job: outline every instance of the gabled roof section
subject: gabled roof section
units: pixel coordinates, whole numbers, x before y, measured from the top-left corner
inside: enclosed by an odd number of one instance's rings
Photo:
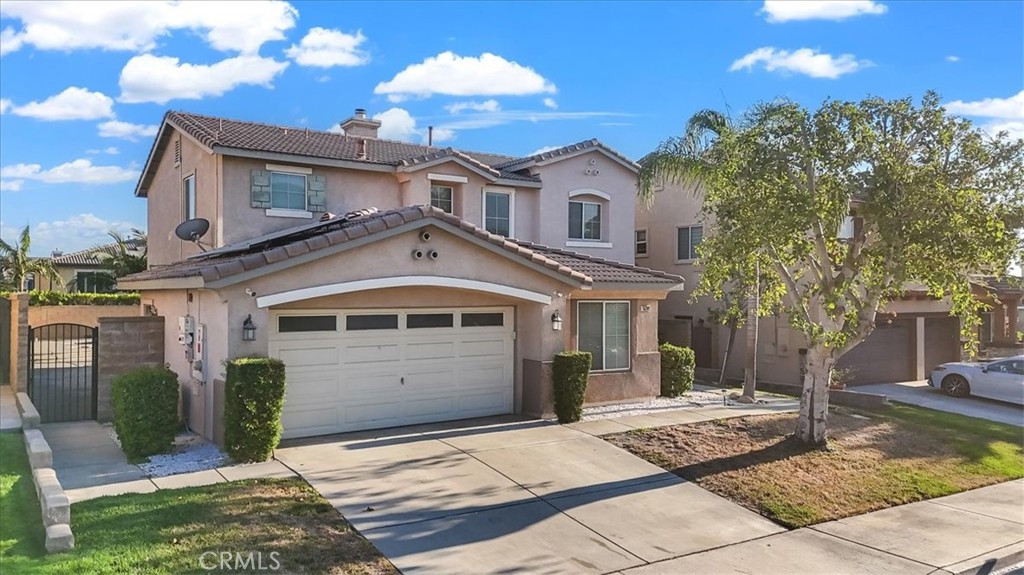
[[[407,169],[435,160],[452,158],[490,178],[539,184],[539,178],[523,173],[516,173],[517,169],[502,169],[497,164],[512,164],[520,159],[511,156],[421,145],[407,142],[352,136],[330,131],[314,130],[303,127],[291,127],[208,116],[180,111],[167,111],[135,191],[136,196],[145,197],[156,169],[155,162],[166,148],[173,127],[211,153],[263,156],[270,154],[303,157],[325,162],[344,162],[349,166],[395,172],[401,168]]]
[[[603,153],[633,172],[639,172],[640,165],[617,151],[605,145],[596,139],[592,139],[522,158],[516,159],[494,166],[505,171],[520,171],[536,165],[544,165],[571,158],[587,152],[596,150]]]
[[[82,266],[99,266],[103,264],[96,256],[97,252],[104,252],[112,255],[117,252],[117,243],[112,243],[105,245],[99,246],[50,258],[51,264],[67,266],[73,265]],[[141,248],[142,242],[136,239],[127,239],[125,242],[129,249],[134,251]]]
[[[216,287],[233,283],[233,276],[269,273],[281,268],[280,263],[293,258],[299,263],[320,257],[429,224],[435,225],[540,271],[576,286],[591,287],[595,283],[633,284],[669,288],[683,282],[680,277],[639,267],[497,236],[455,216],[429,206],[409,206],[393,210],[332,219],[316,227],[302,226],[281,232],[265,241],[246,246],[240,251],[215,253],[120,278],[119,286],[145,290],[150,282],[198,277],[206,287]]]

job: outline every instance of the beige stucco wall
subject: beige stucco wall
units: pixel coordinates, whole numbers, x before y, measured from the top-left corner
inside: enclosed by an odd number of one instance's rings
[[[158,166],[148,193],[148,216],[147,221],[148,249],[148,261],[151,266],[173,263],[199,251],[193,243],[180,241],[173,233],[176,226],[185,219],[182,185],[183,179],[194,173],[196,178],[196,217],[210,220],[211,230],[203,237],[203,241],[214,244],[221,231],[222,208],[219,203],[220,165],[219,157],[207,152],[190,139],[173,130],[163,155],[154,159]],[[181,138],[181,163],[176,166],[174,162],[174,140]]]
[[[94,327],[99,326],[99,317],[122,317],[141,316],[140,306],[104,306],[82,305],[72,305],[70,306],[29,306],[29,324],[34,327],[57,323],[64,323],[84,325]]]
[[[537,236],[540,243],[622,262],[634,263],[633,232],[636,190],[636,174],[597,150],[557,162],[534,168],[545,184],[540,199]],[[575,190],[592,189],[607,193],[611,198],[611,202],[602,208],[602,242],[611,242],[612,248],[584,247],[565,248],[568,237],[568,212],[569,194]],[[598,175],[588,175],[584,172],[589,169],[598,171]],[[587,201],[595,201],[593,197],[587,196]]]

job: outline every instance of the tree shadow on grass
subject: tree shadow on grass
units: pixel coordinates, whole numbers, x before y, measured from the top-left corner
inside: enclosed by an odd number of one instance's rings
[[[794,436],[790,435],[780,439],[776,442],[765,447],[751,451],[674,468],[671,472],[688,480],[697,481],[705,477],[739,470],[762,464],[783,460],[792,457],[822,450],[823,448],[805,443]]]

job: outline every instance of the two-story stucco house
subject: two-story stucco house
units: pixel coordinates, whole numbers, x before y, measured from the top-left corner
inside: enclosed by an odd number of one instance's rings
[[[659,329],[662,340],[694,348],[698,367],[721,369],[728,342],[728,328],[714,323],[710,313],[720,304],[707,296],[693,300],[693,291],[699,283],[701,270],[696,251],[707,226],[713,225],[701,212],[701,195],[699,189],[666,183],[656,191],[652,206],[637,202],[635,242],[636,262],[684,277],[685,290],[673,291],[659,307]],[[872,334],[840,359],[836,366],[850,370],[851,384],[886,383],[924,379],[933,367],[944,362],[960,360],[961,351],[959,321],[949,315],[950,303],[929,297],[924,289],[908,286],[904,297],[891,303],[879,314],[876,328]],[[795,384],[801,381],[801,351],[807,347],[805,335],[790,326],[785,314],[760,319],[759,325],[757,375],[759,380]],[[726,375],[731,378],[742,378],[746,361],[746,331],[741,329],[729,354]]]
[[[151,312],[167,317],[166,357],[183,382],[190,426],[207,436],[220,440],[224,359],[256,354],[282,358],[288,371],[283,436],[295,437],[507,413],[548,414],[552,409],[550,363],[557,351],[580,349],[594,353],[587,402],[609,402],[659,395],[660,373],[657,334],[658,303],[681,284],[680,277],[633,266],[636,163],[594,140],[522,158],[377,139],[378,123],[360,111],[341,124],[344,134],[169,112],[162,123],[135,193],[148,201],[149,270],[121,280],[118,287],[139,290]],[[180,221],[206,219],[210,229],[196,242],[180,240],[173,232]]]

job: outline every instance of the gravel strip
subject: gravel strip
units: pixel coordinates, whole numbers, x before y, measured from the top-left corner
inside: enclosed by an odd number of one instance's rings
[[[723,405],[723,395],[721,391],[702,391],[694,390],[676,398],[658,397],[641,402],[618,404],[585,408],[581,420],[588,421],[647,414],[687,408],[694,408],[712,405]],[[734,405],[735,403],[727,399],[725,405]]]
[[[147,475],[151,477],[163,477],[183,473],[213,469],[230,463],[230,458],[214,444],[191,432],[184,432],[177,435],[175,439],[175,445],[171,453],[151,456],[148,462],[139,464],[140,469]]]

